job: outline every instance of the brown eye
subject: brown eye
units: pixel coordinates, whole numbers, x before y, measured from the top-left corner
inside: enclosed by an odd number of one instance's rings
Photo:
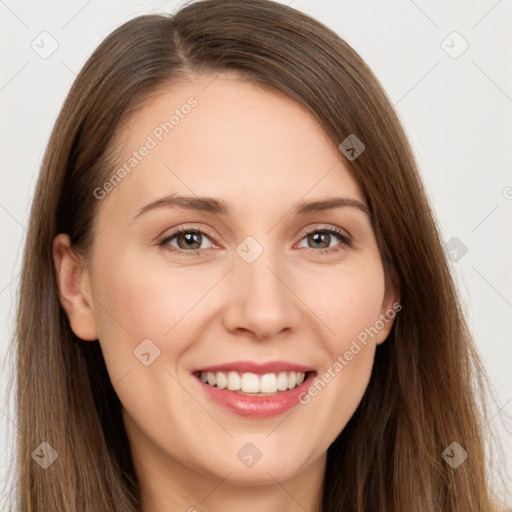
[[[159,243],[160,246],[169,246],[173,248],[173,250],[185,252],[191,252],[193,253],[212,246],[210,238],[207,234],[200,230],[183,228],[180,229],[162,239]],[[205,240],[210,240],[210,245],[205,247],[201,247],[202,242]]]
[[[330,246],[330,242],[332,237],[330,233],[324,232],[316,232],[307,236],[308,242],[313,245],[313,248],[327,248]]]
[[[190,232],[188,233],[180,234],[175,237],[177,241],[177,245],[178,245],[180,249],[199,249],[201,245],[201,240],[202,234],[195,232]]]
[[[316,229],[308,232],[302,240],[306,240],[307,246],[305,247],[312,249],[318,249],[319,253],[330,252],[331,249],[335,251],[336,250],[341,249],[346,246],[351,246],[351,239],[344,233],[335,229],[330,228],[328,229]],[[332,244],[336,238],[342,243],[335,244],[337,243]]]

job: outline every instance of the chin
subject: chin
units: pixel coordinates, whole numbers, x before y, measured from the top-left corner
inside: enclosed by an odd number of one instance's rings
[[[247,456],[244,461],[244,452],[238,457],[236,451],[233,455],[233,458],[229,457],[223,457],[222,461],[213,468],[208,468],[215,473],[216,478],[222,478],[236,485],[266,485],[271,484],[275,485],[276,480],[280,481],[285,481],[292,478],[303,470],[307,465],[308,461],[303,458],[297,459],[297,443],[293,449],[289,452],[274,449],[261,453],[261,458],[250,460]],[[219,474],[219,468],[222,468],[222,474]]]

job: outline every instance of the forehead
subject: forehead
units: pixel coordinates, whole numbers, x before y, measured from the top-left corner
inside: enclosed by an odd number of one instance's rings
[[[259,204],[284,203],[292,205],[303,197],[315,197],[338,192],[348,197],[364,200],[361,188],[350,172],[336,144],[328,137],[314,117],[296,102],[278,92],[238,78],[226,75],[199,75],[188,81],[183,81],[157,91],[127,117],[122,126],[118,139],[121,144],[117,164],[125,168],[122,181],[111,196],[121,195],[128,208],[132,209],[165,194],[180,193],[203,195],[222,198],[236,211],[237,207],[254,208]]]

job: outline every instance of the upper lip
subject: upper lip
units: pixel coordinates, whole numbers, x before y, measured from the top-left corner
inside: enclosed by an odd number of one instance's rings
[[[265,362],[243,361],[234,361],[221,364],[203,367],[192,370],[193,373],[204,371],[205,372],[228,371],[237,371],[242,373],[247,372],[251,372],[259,374],[272,373],[277,373],[283,371],[310,372],[315,371],[314,368],[300,364],[287,361],[271,361]]]

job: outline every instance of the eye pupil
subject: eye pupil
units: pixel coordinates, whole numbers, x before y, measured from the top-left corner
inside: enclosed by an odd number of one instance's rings
[[[327,245],[320,248],[329,248],[330,234],[323,232],[316,232],[308,236],[310,240],[311,241],[315,244],[319,243],[320,244],[325,243],[326,239],[327,241]]]
[[[178,245],[180,248],[185,249],[190,249],[190,248],[194,249],[199,248],[201,244],[200,241],[201,234],[199,233],[192,233],[188,233],[182,234],[177,237]],[[198,247],[191,247],[191,244],[195,244],[194,243],[198,244]],[[186,240],[185,244],[182,244],[181,242],[182,238]]]

